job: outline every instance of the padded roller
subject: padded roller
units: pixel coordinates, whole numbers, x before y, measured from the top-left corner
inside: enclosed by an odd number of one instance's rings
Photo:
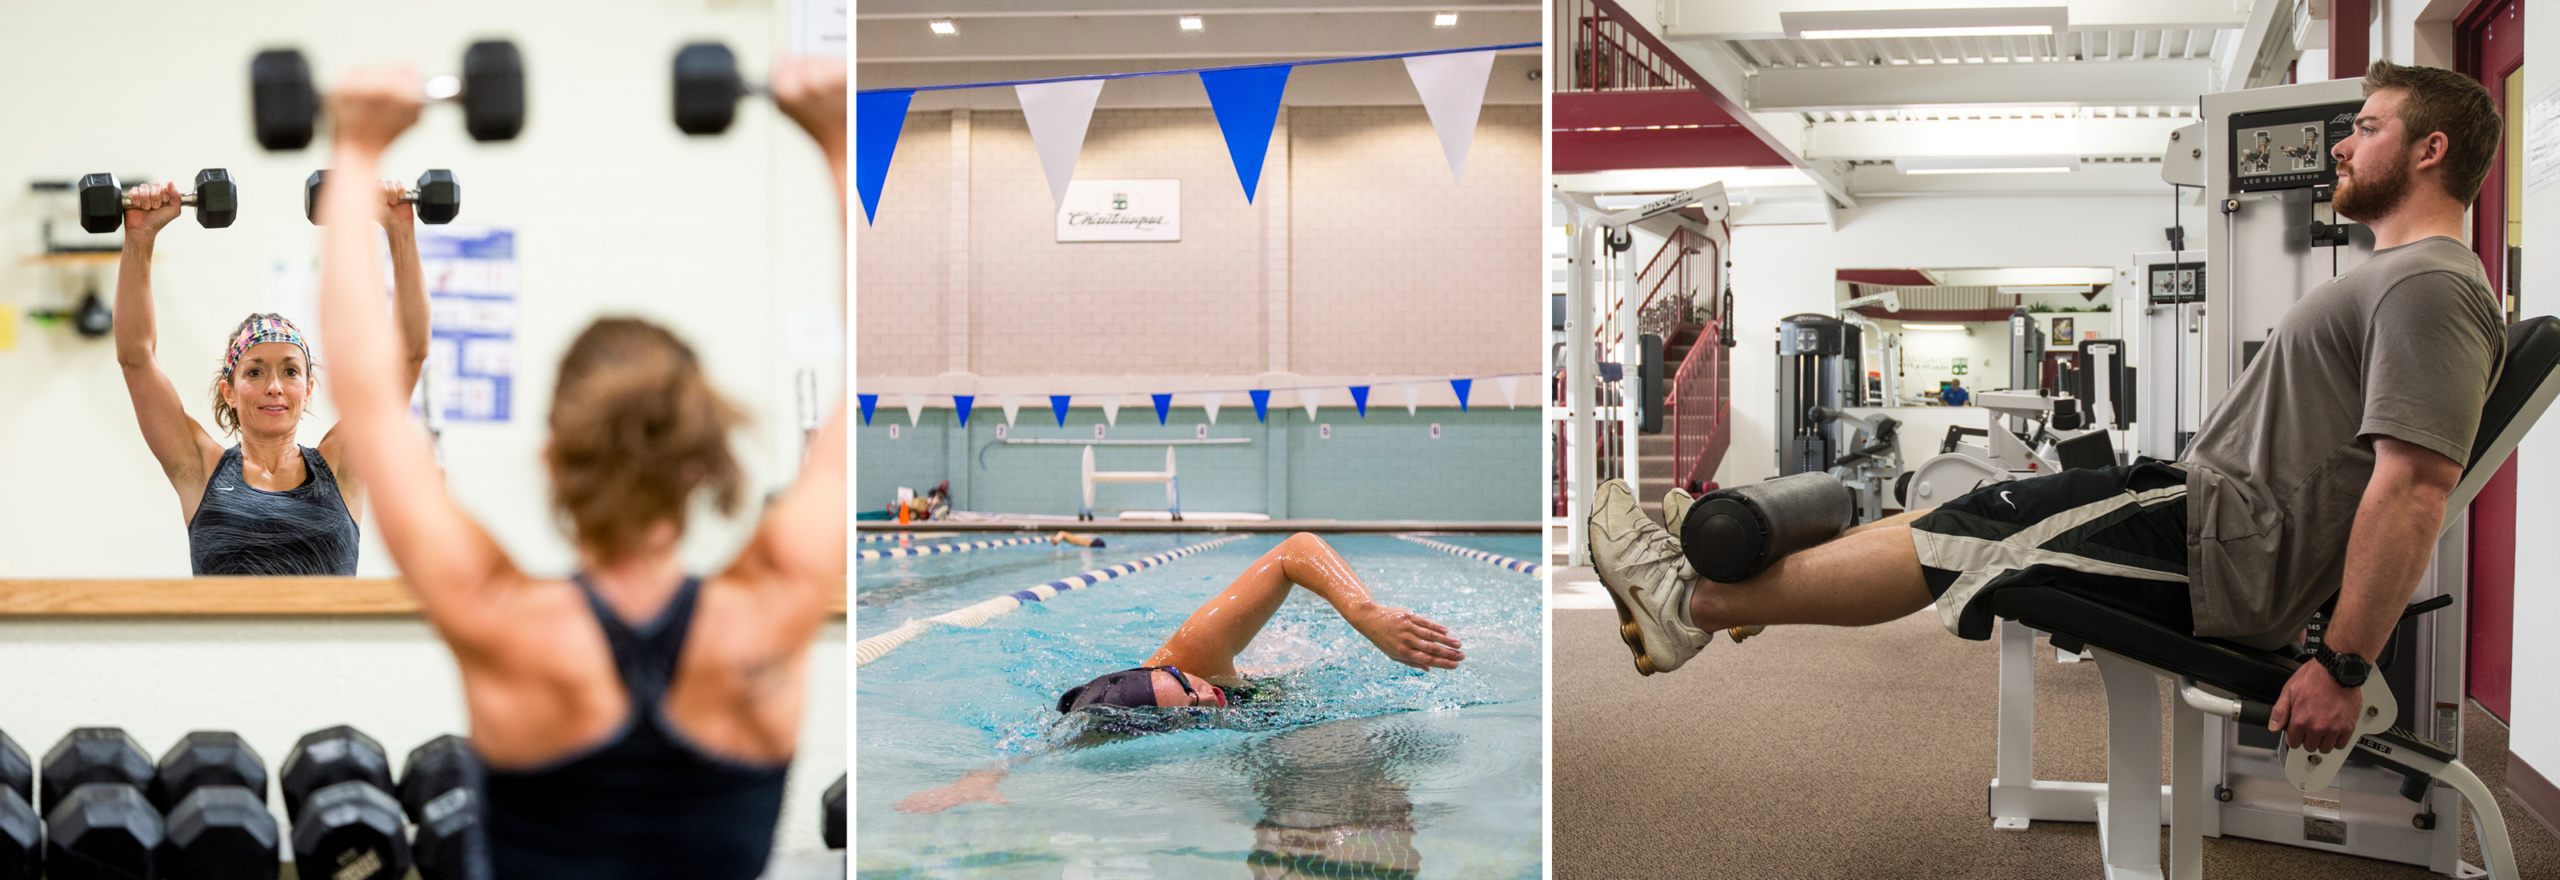
[[[1826,473],[1808,472],[1759,483],[1718,490],[1700,501],[1683,519],[1689,559],[1703,577],[1723,584],[1744,581],[1783,556],[1829,540],[1848,527],[1854,516],[1854,495],[1848,487]]]

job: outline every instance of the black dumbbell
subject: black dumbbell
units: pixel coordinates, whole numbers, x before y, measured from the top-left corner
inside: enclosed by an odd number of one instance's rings
[[[0,788],[0,880],[39,880],[42,872],[43,842],[43,825],[35,811],[15,789]]]
[[[502,141],[514,138],[522,129],[525,116],[524,74],[520,52],[511,41],[484,41],[472,43],[465,52],[460,76],[436,76],[427,82],[424,97],[430,100],[452,100],[464,105],[467,131],[478,142]],[[268,150],[295,150],[310,144],[321,105],[308,64],[298,49],[260,51],[252,60],[252,103],[257,140]]]
[[[122,226],[124,212],[131,205],[122,185],[113,174],[97,173],[81,176],[76,187],[82,229],[92,233],[114,232]],[[207,228],[223,228],[232,224],[238,213],[237,186],[227,169],[209,168],[200,171],[194,178],[194,191],[180,195],[180,205],[195,206],[198,223]]]
[[[485,773],[467,739],[445,734],[422,745],[408,755],[399,780],[398,799],[417,829],[410,848],[422,880],[487,880],[495,875],[489,855],[484,812]]]
[[[272,880],[278,875],[280,829],[266,806],[268,775],[260,757],[238,734],[226,731],[197,731],[187,734],[161,757],[147,794],[154,805],[165,813],[165,838],[160,859],[163,876],[172,880]]]
[[[419,177],[414,187],[406,190],[400,200],[414,205],[417,219],[428,224],[448,224],[457,216],[460,209],[459,185],[452,171],[444,169],[429,169]],[[307,219],[316,225],[316,211],[320,188],[325,178],[326,169],[312,172],[306,181],[305,205]]]
[[[152,779],[154,771],[151,761],[135,740],[121,728],[107,727],[74,728],[49,750],[43,761],[39,806],[42,814],[50,818],[58,807],[76,788],[93,783],[114,783],[132,786],[138,794]]]
[[[825,845],[830,849],[842,849],[846,848],[847,818],[846,800],[847,796],[847,775],[840,774],[839,778],[826,790],[822,798],[822,835]]]
[[[302,815],[294,821],[292,839],[298,876],[325,877],[335,880],[401,880],[413,866],[400,804],[375,784],[358,778],[321,787],[301,803]]]
[[[298,838],[306,800],[321,788],[350,780],[363,781],[384,792],[393,789],[387,754],[378,741],[350,726],[340,725],[307,734],[300,738],[280,767],[278,786],[290,822],[294,823]]]
[[[47,815],[46,861],[50,880],[124,880],[157,877],[157,854],[165,836],[162,818],[136,785],[118,782],[83,784],[69,791]]]
[[[4,731],[0,731],[0,788],[14,791],[23,799],[31,799],[34,795],[34,769],[27,753]]]
[[[685,45],[676,56],[673,65],[674,120],[680,130],[691,135],[720,134],[733,123],[737,101],[745,96],[771,93],[763,84],[748,81],[740,75],[735,55],[724,44],[708,42]]]

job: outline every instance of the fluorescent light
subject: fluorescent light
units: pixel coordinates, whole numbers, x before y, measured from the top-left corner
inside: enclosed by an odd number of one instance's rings
[[[956,34],[956,27],[953,21],[947,19],[929,20],[929,27],[932,33],[939,35],[951,35]]]
[[[1900,173],[1908,175],[1937,174],[2024,173],[2049,173],[2074,171],[2079,165],[2078,157],[2071,155],[2023,155],[2019,156],[1954,156],[1898,158],[1894,160],[1896,168]]]
[[[2018,173],[2067,173],[2074,169],[2063,167],[1981,167],[1979,168],[1955,168],[1909,169],[1901,172],[1910,175]]]
[[[1458,13],[1452,12],[1440,12],[1435,14],[1433,22],[1434,27],[1455,27],[1458,22]]]
[[[1881,28],[1861,28],[1806,30],[1801,32],[1800,38],[1810,40],[1835,39],[1871,39],[1996,36],[2051,36],[2055,29],[2049,25],[2015,25],[2007,26]]]
[[[1911,323],[1901,325],[1904,330],[1937,331],[1963,331],[1967,329],[1963,324]]]
[[[1203,23],[1201,17],[1197,15],[1184,15],[1179,18],[1180,29],[1187,31],[1203,31]]]
[[[1998,285],[1995,292],[2007,294],[2089,294],[2093,286],[2086,284],[2054,284],[2052,285]]]

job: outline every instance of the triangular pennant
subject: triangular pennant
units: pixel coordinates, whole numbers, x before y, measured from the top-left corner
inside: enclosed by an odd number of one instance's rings
[[[1349,386],[1349,391],[1355,403],[1356,408],[1361,418],[1365,418],[1366,404],[1370,387],[1364,386]]]
[[[1172,396],[1170,393],[1152,394],[1151,397],[1154,409],[1158,417],[1160,426],[1166,424],[1168,418]]]
[[[1007,426],[1015,426],[1020,403],[1019,395],[1008,395],[1000,396],[1000,402],[1004,412]]]
[[[1199,72],[1249,204],[1255,195],[1290,68],[1286,64]]]
[[[1268,408],[1271,391],[1267,390],[1249,390],[1248,394],[1254,407],[1258,422],[1267,422]]]
[[[1301,404],[1307,413],[1311,422],[1315,419],[1318,411],[1320,390],[1315,389],[1300,389],[1298,392]]]
[[[1422,392],[1422,384],[1415,382],[1405,382],[1399,386],[1410,416],[1416,413],[1419,398]]]
[[[1116,427],[1116,415],[1124,396],[1120,394],[1114,394],[1106,397],[1102,406],[1106,419],[1107,424]]]
[[[1051,395],[1049,399],[1058,426],[1063,427],[1068,413],[1071,395]]]
[[[1516,407],[1516,393],[1518,384],[1521,377],[1516,375],[1507,375],[1496,378],[1498,385],[1504,397],[1507,409]]]
[[[858,394],[857,398],[863,422],[866,426],[870,424],[879,398],[878,394]]]
[[[1461,179],[1480,112],[1494,57],[1492,50],[1409,57],[1403,59],[1409,75],[1437,132],[1454,177]]]
[[[1221,401],[1222,393],[1212,392],[1205,395],[1202,404],[1207,417],[1207,421],[1211,424],[1215,424]]]
[[[964,395],[954,395],[953,398],[956,415],[959,426],[965,428],[974,402],[974,396]]]
[[[908,107],[914,94],[913,89],[857,93],[856,134],[856,182],[868,224],[876,217],[876,209],[895,148],[899,140]]]
[[[1016,85],[1016,92],[1057,208],[1063,211],[1063,203],[1097,99],[1105,81],[1099,79]]]
[[[1463,413],[1467,409],[1469,392],[1473,379],[1451,379],[1450,383]]]
[[[904,394],[901,399],[910,417],[910,426],[920,426],[920,417],[925,401],[924,396],[915,394]]]

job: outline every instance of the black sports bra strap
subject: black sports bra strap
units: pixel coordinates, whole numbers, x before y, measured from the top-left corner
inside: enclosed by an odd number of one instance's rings
[[[689,628],[699,592],[700,579],[688,576],[656,618],[635,628],[604,602],[584,573],[577,573],[570,579],[580,588],[605,635],[617,669],[632,700],[635,713],[659,706],[671,683]]]

